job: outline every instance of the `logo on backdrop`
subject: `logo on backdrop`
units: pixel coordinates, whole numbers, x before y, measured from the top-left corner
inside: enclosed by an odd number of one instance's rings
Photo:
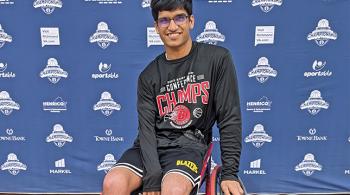
[[[17,175],[21,170],[23,171],[27,170],[27,166],[18,160],[17,155],[13,153],[9,153],[11,154],[8,154],[7,161],[3,164],[1,166],[1,170],[6,171],[6,170],[10,172],[9,173],[13,175]]]
[[[262,83],[266,82],[269,78],[270,77],[276,77],[277,75],[277,71],[272,68],[271,67],[269,64],[269,60],[265,57],[261,57],[260,59],[259,57],[258,63],[255,68],[253,68],[250,72],[249,70],[248,76],[249,78],[254,77],[255,77],[258,82]]]
[[[98,23],[96,32],[89,38],[90,43],[97,43],[102,49],[106,49],[110,44],[112,42],[117,43],[118,41],[118,37],[112,33],[110,31],[107,23],[103,22],[99,22],[101,23]]]
[[[297,139],[297,141],[327,141],[327,136],[320,136],[316,134],[317,132],[316,128],[311,128],[308,130],[309,134],[310,135],[299,136],[298,134]]]
[[[56,97],[54,101],[48,102],[43,102],[43,109],[44,111],[48,111],[54,113],[61,113],[59,112],[66,111],[67,109],[67,102],[62,99],[61,97]]]
[[[144,8],[149,7],[150,7],[151,1],[152,0],[142,0],[141,6]]]
[[[303,103],[301,104],[300,108],[301,110],[306,109],[307,109],[310,114],[315,115],[322,109],[328,109],[329,105],[330,104],[323,100],[323,99],[321,96],[321,92],[317,90],[313,90],[310,95],[308,99]]]
[[[243,174],[252,175],[265,175],[266,173],[264,169],[261,169],[261,159],[256,159],[258,160],[252,161],[250,163],[250,169],[248,170],[244,170]]]
[[[322,165],[321,165],[315,161],[315,158],[313,154],[309,153],[305,155],[304,160],[295,167],[295,171],[302,171],[304,175],[309,176],[310,176],[316,171],[322,171]]]
[[[54,142],[55,145],[60,148],[64,146],[66,142],[72,142],[73,140],[73,138],[65,132],[62,125],[60,124],[55,124],[53,128],[53,130],[51,134],[46,138],[46,142]]]
[[[41,35],[41,41],[42,47],[46,46],[47,45],[58,46],[60,45],[60,41],[59,28],[57,27],[42,27],[41,29],[40,27]]]
[[[7,63],[1,62],[0,63],[0,78],[15,78],[16,76],[17,75],[13,72],[6,72],[7,67],[8,67]]]
[[[260,44],[274,44],[275,26],[256,26],[255,37],[255,46],[259,45]]]
[[[271,11],[272,9],[275,5],[277,6],[281,6],[282,4],[282,0],[253,0],[252,2],[252,6],[260,6],[261,10],[266,13]]]
[[[1,136],[0,134],[0,142],[9,141],[18,142],[22,142],[26,141],[26,137],[22,136],[18,136],[14,135],[14,130],[12,128],[8,128],[7,130],[6,128],[6,134],[8,135]]]
[[[55,84],[59,82],[61,78],[66,78],[68,77],[68,73],[62,69],[58,63],[58,61],[54,58],[49,58],[47,63],[48,63],[44,69],[44,70],[40,72],[40,77],[43,78],[48,78],[48,79],[51,83]]]
[[[48,15],[52,13],[55,9],[56,8],[62,8],[62,1],[60,0],[35,0],[33,4],[33,7],[36,8],[41,8],[44,13]]]
[[[0,6],[5,5],[13,5],[15,2],[12,0],[0,0]]]
[[[122,1],[120,0],[84,0],[85,2],[89,2],[96,3],[102,5],[113,5],[122,4]]]
[[[249,111],[258,112],[270,111],[271,110],[272,102],[273,101],[270,101],[267,97],[263,96],[263,97],[258,100],[259,101],[253,102],[254,101],[250,102],[247,102],[247,109],[245,110]]]
[[[60,159],[56,161],[55,162],[55,169],[50,169],[49,172],[51,174],[71,174],[71,170],[70,169],[66,169],[65,159],[63,158],[64,159]]]
[[[244,141],[247,143],[252,142],[253,145],[257,148],[258,148],[262,147],[265,142],[270,142],[272,141],[272,137],[270,136],[265,132],[264,127],[262,124],[258,124],[254,126],[254,130],[253,131],[250,135],[246,137]]]
[[[2,48],[5,44],[6,42],[10,42],[8,43],[12,42],[12,36],[8,35],[4,30],[1,25],[0,23],[0,48]]]
[[[113,133],[112,129],[106,129],[105,131],[105,135],[107,136],[94,136],[96,142],[124,142],[124,137],[120,136],[115,137],[115,136],[112,135]]]
[[[307,37],[307,40],[314,40],[317,44],[319,46],[323,46],[330,40],[336,40],[337,38],[337,33],[331,30],[330,26],[329,25],[329,21],[326,19],[321,19],[318,23],[318,24],[315,30],[313,30],[311,34],[310,32]]]
[[[119,111],[121,109],[121,105],[115,102],[112,97],[110,93],[106,91],[101,94],[100,102],[99,100],[94,106],[93,109],[95,111],[101,110],[102,114],[103,114],[106,116],[107,116],[111,115],[114,111],[115,110]]]
[[[232,0],[208,0],[208,3],[232,3]]]
[[[20,109],[20,105],[14,101],[12,99],[7,91],[1,91],[0,94],[0,111],[5,115],[9,115],[11,114],[13,110],[18,110]]]
[[[313,63],[312,67],[313,71],[308,72],[304,72],[304,77],[330,77],[332,74],[332,72],[328,70],[325,70],[324,68],[326,64],[326,61],[321,61],[315,60]]]
[[[106,154],[104,160],[101,164],[97,166],[97,170],[100,171],[104,171],[106,174],[116,163],[116,161],[113,154]]]
[[[116,79],[120,76],[116,73],[114,72],[109,72],[112,66],[111,64],[103,63],[101,62],[98,67],[98,68],[100,72],[101,73],[96,73],[92,74],[92,78],[95,79]]]
[[[147,27],[147,47],[149,47],[153,45],[164,45],[164,44],[161,39],[158,33],[157,33],[155,28],[153,27]]]
[[[214,21],[208,21],[205,26],[204,32],[203,32],[199,35],[196,38],[197,42],[201,42],[215,45],[219,42],[224,42],[225,40],[225,36],[219,32]]]

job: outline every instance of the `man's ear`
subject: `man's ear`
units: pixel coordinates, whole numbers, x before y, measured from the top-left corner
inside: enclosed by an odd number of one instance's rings
[[[193,29],[194,28],[195,20],[194,16],[192,15],[189,17],[190,29]]]
[[[158,26],[155,20],[154,25],[155,29],[157,34],[159,34]]]

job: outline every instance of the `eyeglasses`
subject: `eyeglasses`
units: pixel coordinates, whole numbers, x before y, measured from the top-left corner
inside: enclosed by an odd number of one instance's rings
[[[157,25],[160,27],[164,28],[169,26],[171,22],[172,19],[176,25],[180,25],[184,24],[186,20],[189,16],[185,14],[179,14],[172,18],[166,17],[158,18],[157,21]]]

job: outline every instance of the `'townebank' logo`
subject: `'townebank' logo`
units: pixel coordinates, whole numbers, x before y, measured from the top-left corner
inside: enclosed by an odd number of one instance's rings
[[[103,22],[100,22],[97,27],[97,29],[95,33],[91,36],[90,37],[89,41],[91,42],[89,43],[97,43],[102,49],[106,49],[110,44],[112,42],[117,43],[118,41],[118,37],[112,33],[110,31],[107,23]]]
[[[318,23],[318,25],[315,30],[308,34],[307,39],[308,40],[314,40],[318,46],[323,46],[330,40],[336,40],[337,38],[337,33],[333,32],[329,26],[329,21],[326,19],[321,19]]]
[[[56,8],[62,8],[62,1],[60,0],[35,0],[33,4],[33,7],[36,8],[41,8],[44,13],[48,15],[52,13],[55,9]]]

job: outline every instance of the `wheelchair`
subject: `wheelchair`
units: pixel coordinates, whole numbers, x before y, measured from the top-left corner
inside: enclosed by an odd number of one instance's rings
[[[221,182],[221,166],[219,165],[215,165],[213,169],[212,167],[211,160],[212,155],[213,145],[214,144],[210,143],[206,154],[204,158],[202,171],[201,172],[201,176],[200,187],[205,184],[205,195],[225,195],[222,191],[220,186]],[[241,179],[239,177],[239,182],[243,190],[243,194],[246,195],[247,193],[244,185]]]

